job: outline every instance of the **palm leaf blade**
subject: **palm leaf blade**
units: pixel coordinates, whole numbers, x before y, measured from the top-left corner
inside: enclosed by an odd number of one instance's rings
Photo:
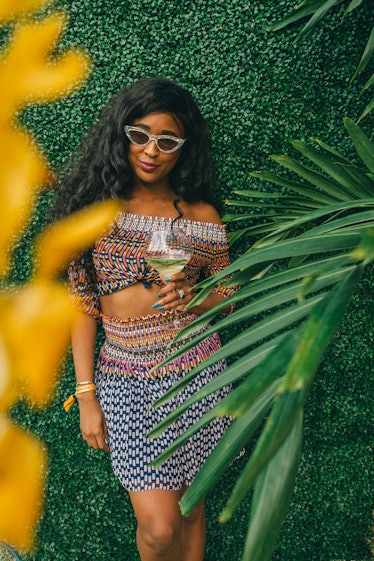
[[[257,478],[255,485],[251,511],[250,524],[242,560],[247,561],[269,561],[288,507],[289,501],[293,491],[299,460],[302,436],[302,416],[300,413],[290,434],[280,448]],[[275,505],[273,509],[269,509],[269,504]]]
[[[181,511],[184,515],[188,515],[206,494],[209,489],[214,485],[227,467],[239,453],[252,436],[262,422],[270,407],[276,393],[276,384],[268,388],[266,392],[258,398],[251,409],[247,411],[243,417],[234,421],[226,432],[224,436],[210,455],[196,477],[192,484],[183,496],[180,502]]]
[[[324,4],[326,0],[315,0],[311,2],[303,2],[294,10],[287,16],[278,22],[271,25],[268,29],[272,31],[276,31],[288,26],[289,25],[314,13],[318,8]]]
[[[294,172],[314,185],[323,192],[329,195],[329,196],[337,201],[348,201],[350,198],[339,186],[322,175],[313,171],[305,166],[298,163],[295,159],[285,155],[273,155],[272,158],[281,165]]]
[[[347,194],[351,197],[356,198],[363,198],[366,193],[359,189],[360,185],[357,187],[353,184],[349,175],[345,172],[345,168],[340,165],[336,165],[336,162],[327,157],[319,151],[312,147],[301,141],[295,141],[291,144],[305,156],[316,164],[342,186]]]
[[[371,112],[374,108],[374,96],[369,103],[360,116],[358,120],[358,122],[359,122]],[[371,78],[367,84],[366,84],[364,90],[367,86],[368,87],[369,82],[370,82],[372,86],[374,83],[374,73]]]
[[[346,10],[346,13],[350,13],[351,12],[355,9],[362,4],[363,0],[351,0],[351,1]]]
[[[361,58],[359,63],[352,78],[352,81],[364,70],[369,63],[374,53],[374,27],[373,27]]]
[[[351,138],[357,152],[360,157],[367,167],[370,172],[374,174],[374,147],[367,136],[365,134],[360,127],[354,123],[351,119],[345,117],[344,122],[345,126]]]
[[[344,0],[325,0],[322,5],[318,8],[296,38],[295,42],[300,41],[306,38],[313,30],[317,25],[322,18],[326,15],[326,13],[336,5],[340,4]]]
[[[250,175],[256,178],[284,187],[297,193],[313,201],[315,201],[325,205],[328,204],[332,204],[336,202],[336,198],[332,198],[323,193],[321,193],[313,189],[306,185],[285,179],[271,172],[255,171],[249,173]]]

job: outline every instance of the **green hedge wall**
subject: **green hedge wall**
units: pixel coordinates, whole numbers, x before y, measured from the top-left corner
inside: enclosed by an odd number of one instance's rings
[[[293,45],[298,26],[277,34],[266,32],[267,25],[280,18],[296,4],[282,0],[123,0],[56,0],[36,18],[62,7],[70,19],[57,51],[76,45],[89,51],[95,66],[89,79],[79,91],[57,103],[29,107],[19,118],[33,132],[55,169],[61,169],[86,131],[90,128],[103,104],[124,84],[144,76],[159,75],[174,79],[189,89],[197,99],[211,127],[218,176],[216,189],[221,203],[231,190],[256,184],[248,175],[249,170],[269,168],[268,154],[290,151],[289,141],[315,135],[352,157],[352,150],[341,122],[344,115],[357,119],[369,98],[359,95],[365,76],[349,84],[369,34],[372,15],[368,2],[341,22],[342,8],[328,15],[307,43]],[[295,492],[273,559],[277,561],[370,561],[368,541],[371,518],[372,455],[370,384],[373,367],[373,299],[369,289],[373,274],[368,271],[318,374],[306,410],[303,451]],[[11,413],[18,422],[43,438],[50,452],[44,516],[38,531],[39,547],[35,553],[23,556],[26,561],[132,561],[136,559],[135,522],[127,496],[112,475],[107,455],[89,450],[80,439],[77,407],[66,415],[62,408],[63,399],[72,390],[74,377],[71,360],[68,356],[54,403],[46,411],[34,412],[19,402]],[[228,470],[208,499],[208,540],[205,561],[240,561],[247,527],[250,496],[241,506],[231,522],[221,527],[216,520],[246,459],[242,458]],[[30,251],[36,233],[43,227],[51,194],[41,195],[30,228],[14,247],[14,265],[8,281],[13,284],[25,282],[31,274]],[[0,40],[6,46],[10,28],[0,28]],[[363,129],[370,135],[370,118],[363,121]],[[243,250],[244,244],[233,249],[233,255]]]

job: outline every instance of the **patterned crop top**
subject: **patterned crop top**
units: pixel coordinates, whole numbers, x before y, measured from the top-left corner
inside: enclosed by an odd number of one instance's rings
[[[144,243],[147,235],[150,231],[172,227],[172,219],[138,215],[122,212],[106,233],[96,241],[92,254],[93,267],[86,267],[83,258],[78,258],[71,263],[68,271],[69,287],[74,296],[78,308],[96,318],[100,318],[100,296],[117,292],[139,282],[143,282],[146,287],[148,283],[162,284],[161,276],[144,261]],[[193,255],[184,269],[187,281],[193,285],[203,278],[211,276],[227,267],[229,263],[228,247],[225,226],[213,223],[193,221],[181,218],[174,224],[178,229],[182,229],[190,239],[193,247]],[[211,291],[227,297],[235,292],[235,288],[218,286]]]

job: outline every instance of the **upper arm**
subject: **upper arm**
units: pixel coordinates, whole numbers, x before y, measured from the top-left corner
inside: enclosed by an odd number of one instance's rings
[[[96,319],[100,318],[100,303],[94,273],[87,268],[84,258],[78,258],[71,262],[68,271],[68,283],[70,292],[73,296],[75,305],[79,311],[86,313]]]

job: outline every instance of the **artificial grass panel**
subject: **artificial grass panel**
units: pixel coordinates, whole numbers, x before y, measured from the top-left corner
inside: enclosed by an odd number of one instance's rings
[[[265,31],[267,25],[283,16],[292,4],[284,2],[231,0],[57,0],[38,17],[56,8],[64,8],[70,20],[56,52],[79,45],[91,54],[95,66],[89,80],[79,91],[55,104],[31,106],[20,115],[21,122],[32,131],[54,167],[61,170],[82,137],[95,120],[99,109],[122,85],[144,76],[159,75],[174,79],[189,89],[198,101],[210,125],[217,169],[217,194],[222,202],[233,188],[274,188],[269,184],[255,182],[248,174],[249,170],[276,167],[268,158],[269,153],[290,152],[290,140],[317,136],[349,156],[354,153],[341,122],[344,115],[357,119],[370,95],[359,95],[365,76],[349,84],[370,31],[370,11],[365,5],[340,22],[342,10],[330,14],[307,42],[294,47],[296,27],[277,34]],[[372,442],[368,428],[370,417],[369,381],[373,364],[372,329],[373,306],[366,275],[349,313],[319,372],[307,404],[302,459],[293,500],[274,555],[275,561],[370,561],[367,539],[371,506]],[[66,415],[61,404],[73,387],[73,367],[68,358],[53,406],[42,412],[33,412],[20,403],[13,410],[14,419],[42,437],[49,449],[49,465],[44,516],[39,528],[39,549],[24,558],[28,561],[89,561],[132,561],[136,558],[135,523],[128,498],[111,473],[107,455],[89,450],[80,439],[77,407]],[[242,458],[230,468],[208,499],[208,537],[206,561],[240,560],[248,523],[249,497],[228,524],[220,526],[216,519],[246,458]],[[14,265],[7,281],[13,284],[24,283],[32,273],[31,254],[33,239],[43,226],[51,194],[41,195],[29,229],[14,247]],[[5,46],[10,31],[3,27],[0,37]],[[233,254],[244,250],[244,243],[233,248]],[[369,133],[368,121],[363,121],[363,128]]]

